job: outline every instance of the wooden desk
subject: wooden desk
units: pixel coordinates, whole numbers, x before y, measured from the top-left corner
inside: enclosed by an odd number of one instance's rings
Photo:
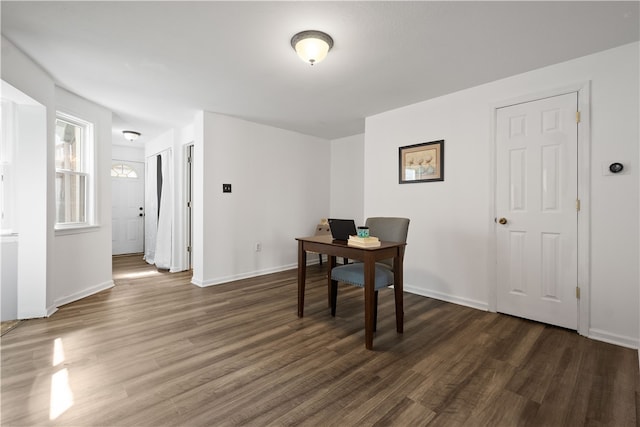
[[[364,276],[365,284],[364,288],[365,300],[365,344],[367,349],[372,349],[373,341],[374,317],[373,318],[374,305],[375,263],[385,259],[394,258],[394,281],[396,321],[397,333],[403,333],[403,257],[406,244],[395,242],[381,242],[381,246],[376,248],[360,248],[348,246],[346,242],[334,241],[331,236],[313,236],[309,237],[295,238],[298,242],[298,317],[303,317],[306,274],[306,251],[328,254],[328,293],[331,285],[331,271],[336,265],[337,256],[364,262]]]

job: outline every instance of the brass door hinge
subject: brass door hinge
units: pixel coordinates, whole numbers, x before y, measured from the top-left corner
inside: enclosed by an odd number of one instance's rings
[[[580,288],[578,287],[576,287],[576,298],[579,299],[580,299]]]
[[[580,199],[576,199],[576,211],[580,211],[581,210],[581,206]]]
[[[576,111],[576,123],[580,123],[581,119],[581,115],[580,111]]]

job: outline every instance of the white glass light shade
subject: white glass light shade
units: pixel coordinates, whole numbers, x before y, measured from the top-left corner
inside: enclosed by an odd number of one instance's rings
[[[301,32],[293,36],[291,40],[291,44],[301,59],[311,65],[321,62],[327,55],[327,54],[333,45],[333,41],[330,36],[323,32],[310,30]]]
[[[125,130],[122,132],[124,137],[131,142],[135,141],[141,134],[139,132],[127,130]]]

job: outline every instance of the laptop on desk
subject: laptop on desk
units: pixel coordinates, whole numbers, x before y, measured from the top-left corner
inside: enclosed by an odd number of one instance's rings
[[[350,219],[334,219],[330,218],[328,220],[331,232],[334,240],[347,241],[350,235],[356,235],[357,232],[354,220]]]

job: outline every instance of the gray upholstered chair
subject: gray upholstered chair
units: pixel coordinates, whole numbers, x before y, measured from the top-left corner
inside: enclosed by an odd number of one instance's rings
[[[382,241],[399,242],[406,243],[410,219],[406,218],[388,217],[373,217],[367,219],[365,225],[369,227],[370,235],[377,237]],[[364,270],[362,262],[354,263],[334,267],[331,271],[331,287],[330,291],[331,307],[331,315],[335,316],[337,301],[337,294],[338,282],[340,282],[364,288]],[[392,285],[394,280],[393,263],[393,259],[389,259],[376,263],[375,270],[374,321],[374,332],[376,328],[377,318],[378,290]]]

